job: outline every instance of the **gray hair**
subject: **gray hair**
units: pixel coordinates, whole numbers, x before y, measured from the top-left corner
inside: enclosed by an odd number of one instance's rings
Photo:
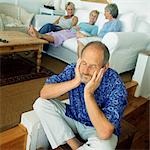
[[[86,48],[92,45],[94,45],[98,47],[99,49],[103,51],[104,56],[103,65],[106,65],[109,61],[110,55],[108,47],[103,43],[99,41],[93,41],[89,43],[82,49],[81,55],[81,57],[83,53]]]
[[[105,10],[110,12],[110,14],[114,17],[112,18],[117,18],[119,11],[117,5],[114,3],[110,3],[112,4],[108,4],[105,8]]]

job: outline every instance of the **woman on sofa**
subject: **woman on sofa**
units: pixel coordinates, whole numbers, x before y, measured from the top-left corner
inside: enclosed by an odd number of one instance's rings
[[[63,30],[55,32],[50,32],[45,34],[41,34],[32,26],[31,25],[28,31],[28,32],[30,36],[39,38],[47,40],[49,43],[53,44],[53,46],[57,47],[61,45],[64,41],[70,38],[77,37],[77,38],[84,37],[92,36],[96,36],[98,31],[98,26],[95,25],[95,23],[97,20],[99,13],[97,10],[92,10],[90,13],[89,18],[89,22],[83,22],[81,23],[77,26],[75,26],[70,29]]]
[[[105,23],[100,31],[98,35],[99,37],[103,38],[106,33],[111,32],[120,32],[121,30],[121,21],[117,19],[119,11],[117,5],[113,3],[112,4],[108,4],[105,8],[105,10],[104,14],[106,19],[108,19],[108,22]]]
[[[63,29],[69,29],[77,24],[78,20],[78,19],[75,15],[74,17],[75,7],[74,3],[70,2],[68,2],[65,7],[65,9],[67,13],[67,15],[59,17],[54,23],[48,23],[43,26],[39,31],[39,33],[44,34],[52,31],[54,32],[59,31]]]
[[[105,23],[100,31],[98,35],[101,38],[103,38],[105,34],[106,35],[109,32],[120,32],[121,30],[122,25],[120,20],[118,19],[117,19],[119,11],[117,5],[115,3],[109,4],[105,7],[105,13],[104,11],[105,19],[106,19],[109,21]],[[86,38],[86,40],[85,38],[83,42],[83,40],[78,41],[80,40],[77,41],[78,45],[77,52],[78,57],[80,57],[81,52],[84,46],[85,45],[90,42],[94,40],[91,38]]]

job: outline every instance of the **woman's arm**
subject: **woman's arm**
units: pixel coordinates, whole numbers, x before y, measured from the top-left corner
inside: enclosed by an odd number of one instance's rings
[[[61,17],[60,17],[52,24],[58,24]]]
[[[72,23],[71,27],[76,26],[78,22],[78,17],[74,16],[72,19]]]

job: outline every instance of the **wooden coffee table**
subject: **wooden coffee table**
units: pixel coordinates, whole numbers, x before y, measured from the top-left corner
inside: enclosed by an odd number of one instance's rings
[[[0,41],[0,55],[6,54],[9,53],[14,53],[26,51],[37,51],[37,72],[39,72],[40,68],[42,53],[41,53],[43,49],[43,44],[49,43],[46,41],[41,39],[35,38],[32,37],[25,33],[16,31],[1,31],[0,34],[0,39],[3,39],[1,40]],[[4,41],[5,40],[7,41]]]

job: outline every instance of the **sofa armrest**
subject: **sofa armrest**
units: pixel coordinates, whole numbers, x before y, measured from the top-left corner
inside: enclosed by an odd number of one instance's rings
[[[42,126],[38,117],[34,111],[33,109],[32,111],[30,111],[26,112],[21,115],[21,124],[26,128],[28,133],[27,138],[26,150],[36,150],[38,148],[42,147],[46,149],[48,148],[49,144],[49,143],[46,136]]]
[[[56,21],[59,17],[60,16],[52,15],[45,15],[41,14],[43,15],[35,15],[34,19],[34,23],[33,23],[36,29],[39,30],[44,24],[48,23],[52,23]]]
[[[19,15],[20,19],[24,25],[29,26],[30,25],[32,20],[34,16],[34,14],[32,13],[27,12],[26,10],[20,7],[19,10],[20,8],[20,14],[19,12],[20,17]]]
[[[102,42],[106,44],[105,45],[109,48],[111,54],[115,49],[115,51],[118,50],[129,49],[131,48],[137,50],[143,50],[148,45],[149,41],[148,37],[145,33],[135,32],[110,32],[108,33],[103,37]]]

